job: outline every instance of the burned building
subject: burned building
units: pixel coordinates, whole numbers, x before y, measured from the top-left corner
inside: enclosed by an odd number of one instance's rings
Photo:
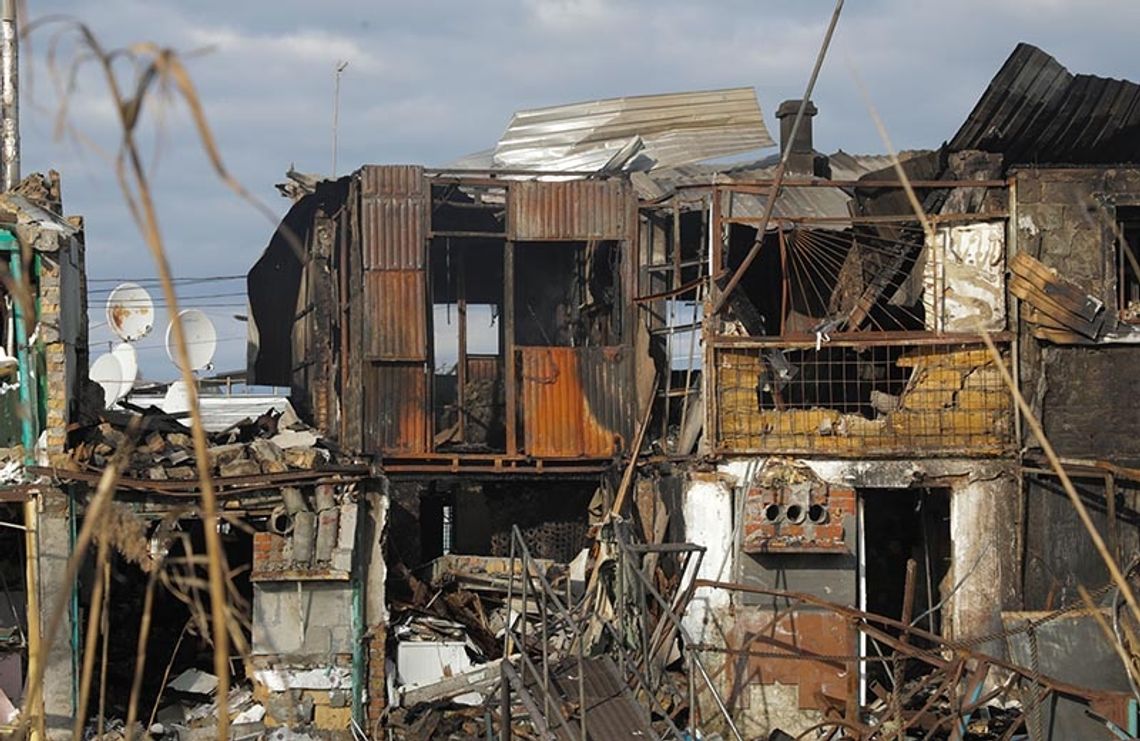
[[[69,594],[65,566],[71,543],[70,535],[76,512],[65,485],[40,475],[40,467],[57,465],[66,458],[68,426],[81,421],[87,374],[87,318],[83,218],[62,216],[60,179],[54,171],[45,176],[34,173],[0,196],[0,243],[6,256],[0,370],[0,467],[3,471],[0,494],[4,516],[0,627],[4,637],[0,658],[0,694],[4,698],[0,728],[13,728],[16,708],[26,707],[30,666],[38,661],[46,677],[40,697],[48,728],[57,728],[74,716],[72,645],[61,640],[48,647],[41,635],[53,607],[52,596]],[[63,630],[70,631],[74,618],[69,610],[60,622]]]
[[[465,732],[494,715],[501,731],[517,700],[539,730],[602,738],[616,729],[680,736],[683,728],[719,728],[740,737],[841,727],[867,734],[888,718],[924,732],[971,717],[978,697],[995,698],[1028,686],[1041,694],[1025,711],[988,716],[991,729],[1085,736],[1135,721],[1124,669],[1091,677],[1079,667],[1081,651],[1113,656],[1077,591],[1104,586],[1109,577],[1014,396],[1027,398],[1120,563],[1136,551],[1134,443],[1128,432],[1140,270],[1132,246],[1139,222],[1135,84],[1071,74],[1039,49],[1020,45],[955,136],[939,148],[892,157],[818,153],[811,143],[812,101],[780,105],[781,154],[749,163],[709,166],[701,161],[772,145],[751,91],[731,90],[603,101],[517,113],[496,148],[442,169],[370,165],[336,181],[291,177],[293,205],[250,275],[252,381],[289,387],[298,412],[339,450],[369,461],[391,495],[386,548],[388,589],[369,618],[368,721],[395,707],[468,698]],[[414,655],[425,643],[452,657],[427,670]],[[491,710],[493,687],[506,687],[502,706]],[[1088,642],[1066,650],[1057,631]]]

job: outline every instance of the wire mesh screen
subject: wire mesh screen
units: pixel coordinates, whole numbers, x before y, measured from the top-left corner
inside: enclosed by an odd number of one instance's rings
[[[996,455],[1007,451],[1012,442],[1012,399],[985,345],[960,344],[930,345],[877,344],[856,346],[790,347],[736,343],[713,347],[716,397],[715,419],[717,448],[722,452],[821,453],[858,456],[927,453]]]

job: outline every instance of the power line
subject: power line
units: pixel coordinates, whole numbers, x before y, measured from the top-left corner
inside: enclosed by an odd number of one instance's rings
[[[246,279],[248,275],[242,274],[235,275],[197,276],[190,276],[171,278],[172,283],[183,283],[213,281]],[[132,282],[140,284],[147,283],[161,285],[160,279],[156,277],[118,277],[114,278],[88,278],[87,283],[115,283]]]

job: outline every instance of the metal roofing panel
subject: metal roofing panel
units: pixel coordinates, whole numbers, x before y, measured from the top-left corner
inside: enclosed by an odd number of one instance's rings
[[[658,170],[647,175],[653,188],[652,193],[641,187],[643,197],[656,198],[680,186],[728,184],[738,181],[769,180],[774,177],[780,155],[774,155],[754,162],[723,165],[707,165],[693,164]],[[850,215],[850,194],[847,189],[836,187],[806,187],[784,186],[773,210],[773,218],[814,217],[845,217]],[[871,155],[849,154],[840,150],[827,156],[833,180],[855,180],[865,175],[891,166],[892,158],[887,155]],[[721,213],[727,217],[759,218],[763,213],[767,197],[762,194],[734,193],[725,197]],[[925,151],[908,151],[899,154],[903,162],[925,153]],[[820,224],[818,228],[847,229],[847,223]],[[639,177],[635,182],[646,182]]]
[[[493,159],[497,167],[539,169],[545,171],[594,171],[605,167],[618,153],[631,151],[640,139],[636,157],[647,166],[661,167],[701,161],[775,145],[768,132],[753,87],[719,90],[616,98],[516,112],[495,149]]]
[[[1140,85],[1131,81],[1085,75],[1073,75],[1051,56],[1034,46],[1022,43],[1018,45],[995,76],[948,146],[955,151],[971,149],[1003,153],[1007,165],[1023,163],[1118,163],[1140,161]]]

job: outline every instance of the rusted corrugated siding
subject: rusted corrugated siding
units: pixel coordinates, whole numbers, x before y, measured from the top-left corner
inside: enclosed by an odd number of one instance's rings
[[[412,196],[404,195],[367,197],[362,200],[362,243],[364,251],[364,266],[366,270],[387,269],[423,269],[425,262],[426,226],[425,221],[426,199],[421,194]]]
[[[614,434],[621,437],[623,450],[631,440],[635,425],[642,415],[637,410],[636,387],[633,381],[632,349],[627,347],[589,347],[577,349],[583,393],[589,415],[603,428],[609,432],[611,449]]]
[[[467,360],[466,377],[468,382],[477,381],[495,381],[499,376],[499,361],[496,356],[478,355],[468,355]]]
[[[366,440],[366,452],[379,451],[387,455],[421,453],[429,451],[428,377],[422,363],[370,363],[365,368]]]
[[[422,168],[413,166],[367,166],[360,171],[360,230],[365,328],[363,352],[371,359],[384,362],[369,363],[364,370],[366,447],[389,454],[423,453],[430,450],[430,394],[426,360],[429,346],[429,331],[426,271],[427,192]]]
[[[415,165],[366,165],[360,171],[361,194],[364,198],[378,196],[397,196],[421,193],[424,188],[423,167]]]
[[[562,182],[522,181],[509,185],[509,237],[515,241],[550,240],[626,239],[631,225],[633,190],[625,180],[612,179],[596,181],[579,180]]]
[[[584,457],[603,458],[613,455],[619,432],[606,426],[595,414],[584,387],[582,366],[590,350],[566,347],[525,347],[520,349],[521,361],[524,440],[525,453],[538,457],[565,458]],[[612,391],[595,386],[610,387],[620,374],[609,371],[621,366],[602,364],[603,368],[587,370],[586,379],[591,386],[590,393],[591,398],[612,398]],[[611,416],[609,412],[603,411],[602,418]]]
[[[425,266],[426,244],[426,187],[421,166],[367,166],[361,169],[361,235],[364,269],[421,269]]]
[[[426,360],[428,345],[426,311],[427,302],[424,271],[414,270],[389,271],[385,270],[365,271],[365,298],[370,311],[372,329],[368,338],[368,355],[372,358],[388,360]]]

